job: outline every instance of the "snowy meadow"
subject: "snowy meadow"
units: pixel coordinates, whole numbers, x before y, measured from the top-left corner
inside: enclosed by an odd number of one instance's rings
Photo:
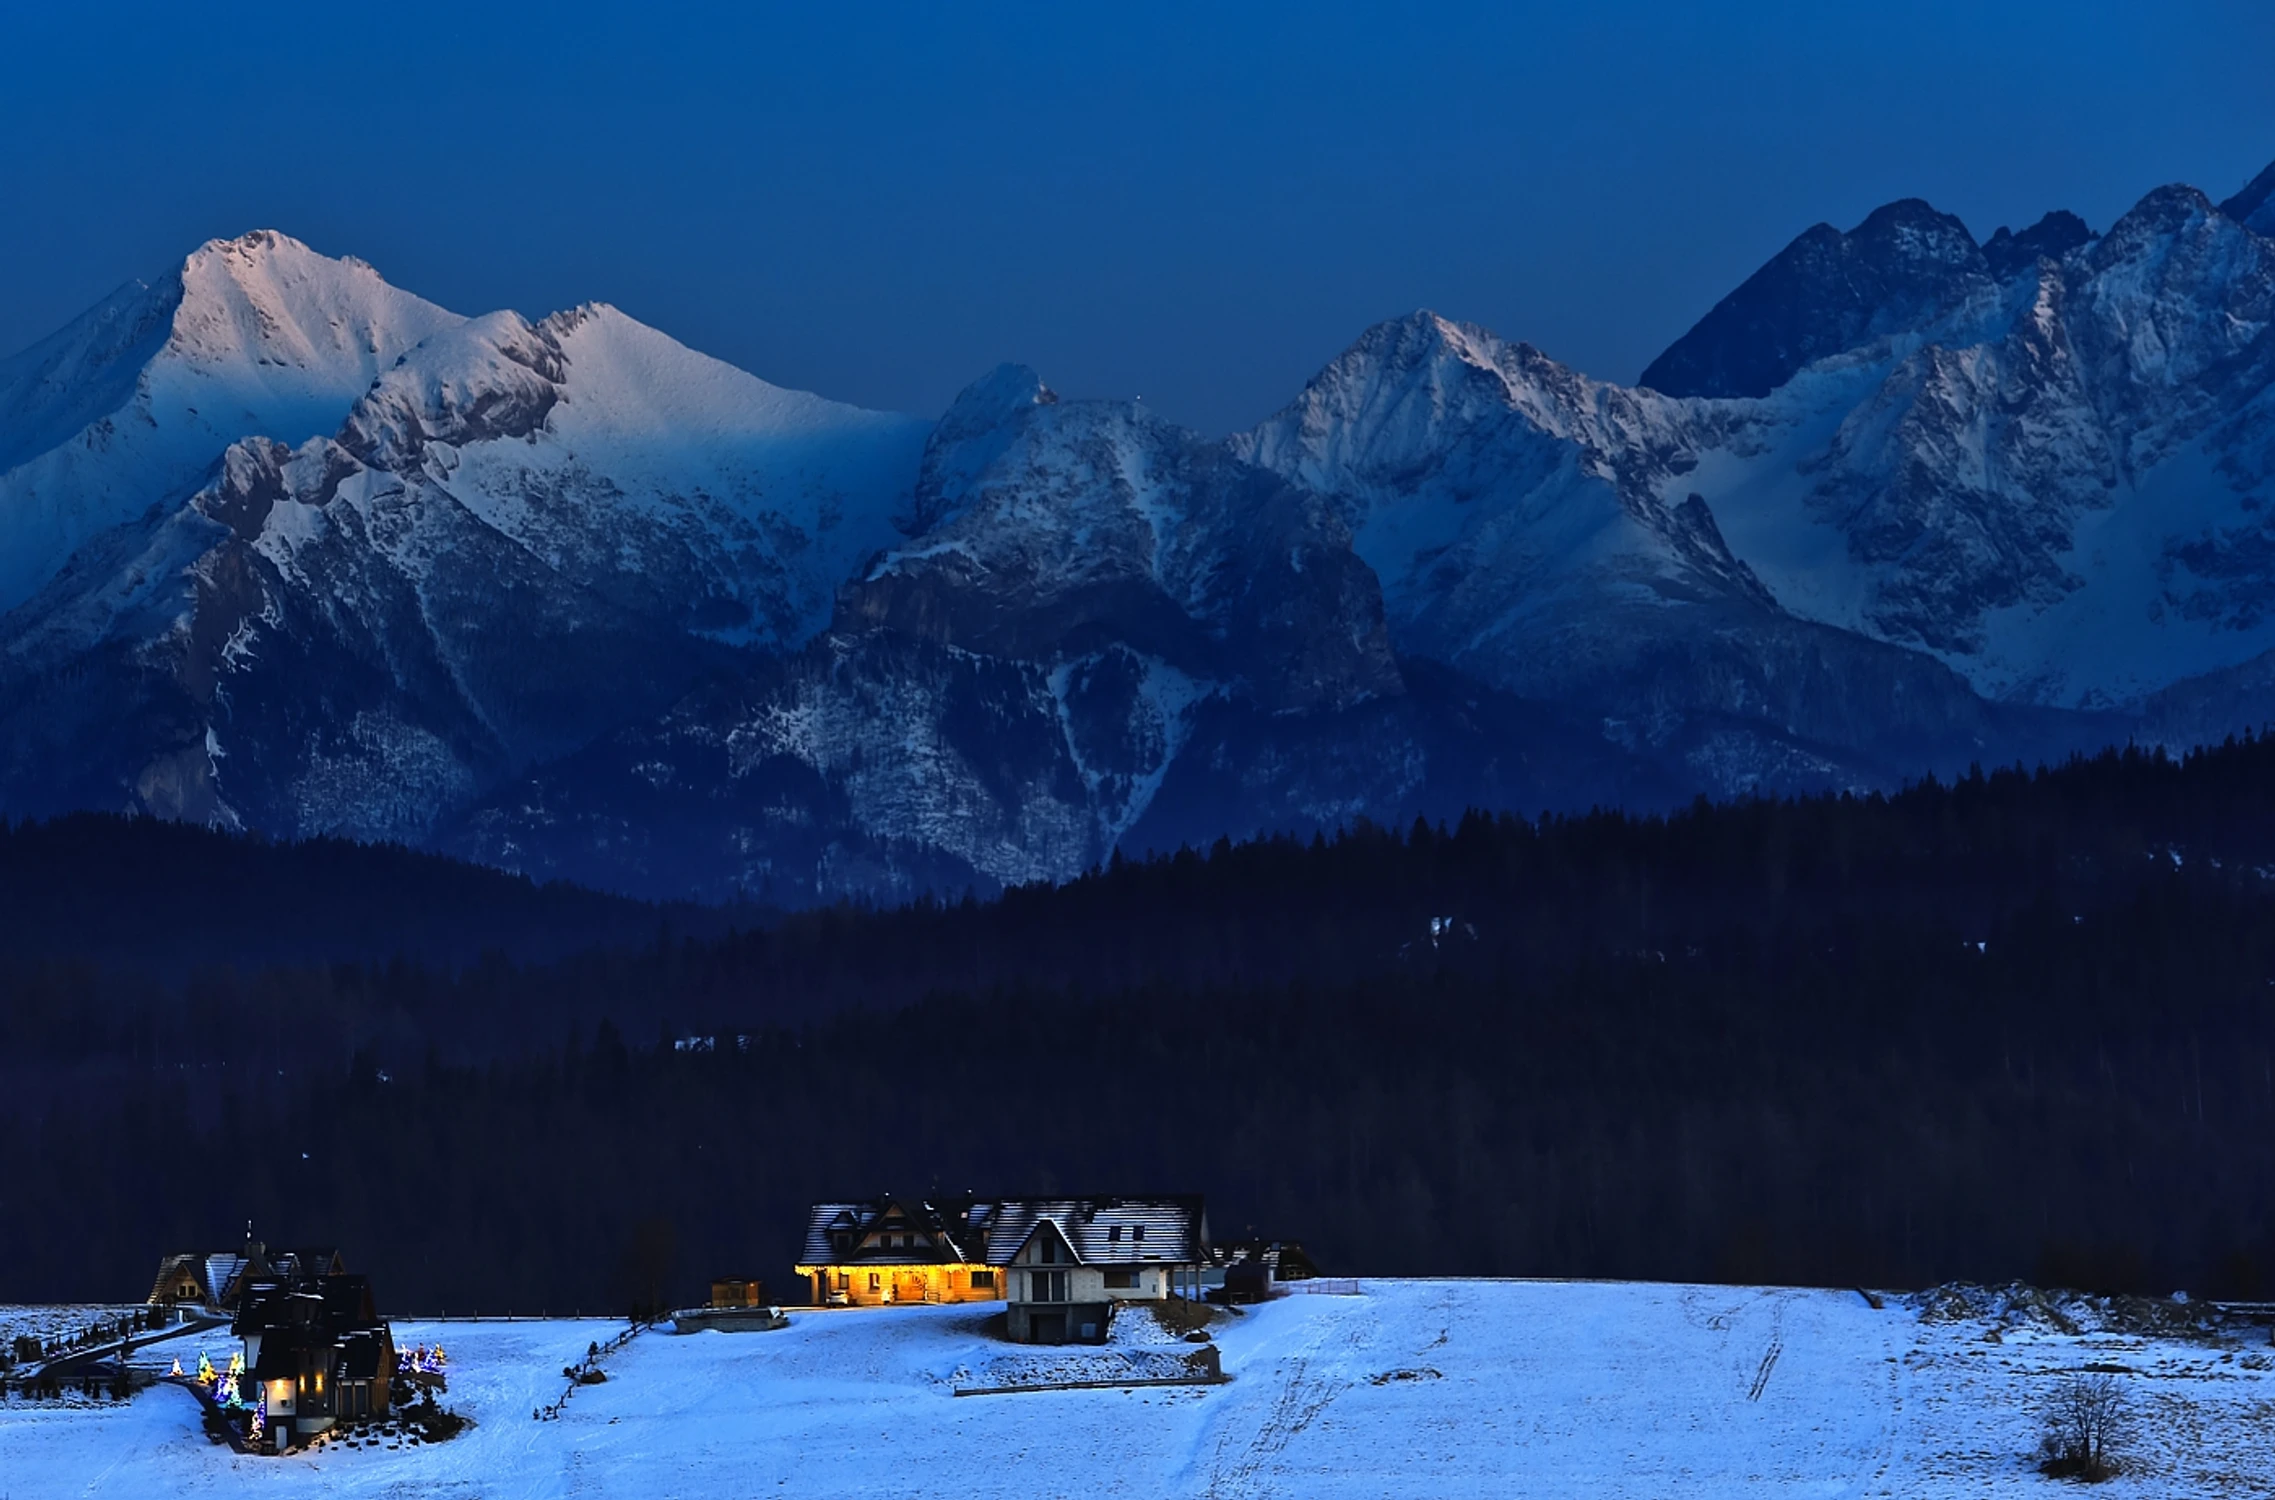
[[[2063,1371],[2116,1369],[2136,1418],[2123,1473],[2096,1492],[2107,1496],[2258,1495],[2275,1423],[2275,1372],[2264,1332],[2141,1334],[2004,1307],[1821,1290],[1576,1282],[1360,1281],[1353,1295],[1292,1295],[1214,1325],[1228,1383],[1209,1387],[1050,1391],[958,1398],[955,1389],[1002,1378],[1025,1354],[988,1336],[985,1307],[798,1312],[786,1331],[750,1334],[644,1334],[606,1361],[607,1381],[578,1388],[553,1421],[532,1416],[563,1393],[562,1371],[618,1325],[570,1320],[396,1325],[401,1343],[446,1343],[451,1357],[450,1405],[474,1421],[463,1437],[433,1447],[326,1447],[281,1458],[244,1458],[206,1441],[192,1397],[163,1385],[122,1404],[8,1402],[0,1408],[0,1496],[359,1495],[462,1497],[895,1496],[942,1485],[962,1496],[1650,1496],[1747,1492],[1841,1496],[2046,1495],[2063,1491],[2035,1470],[2039,1403]],[[1144,1355],[1157,1336],[1128,1318],[1105,1357]]]

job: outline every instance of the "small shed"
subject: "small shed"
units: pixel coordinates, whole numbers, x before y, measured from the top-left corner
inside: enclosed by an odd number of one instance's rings
[[[756,1307],[765,1305],[763,1282],[755,1278],[726,1278],[712,1280],[709,1305],[714,1308]]]

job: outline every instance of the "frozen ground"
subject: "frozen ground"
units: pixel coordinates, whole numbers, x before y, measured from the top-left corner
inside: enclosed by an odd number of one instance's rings
[[[530,1410],[560,1394],[560,1369],[610,1328],[590,1321],[397,1326],[403,1342],[442,1341],[452,1353],[451,1404],[478,1420],[472,1432],[439,1448],[248,1460],[205,1443],[189,1396],[161,1387],[122,1407],[0,1407],[0,1497],[246,1495],[489,1496],[1007,1496],[1646,1496],[1780,1493],[1816,1496],[2057,1496],[2071,1492],[2031,1470],[2031,1404],[2052,1370],[2121,1365],[2144,1429],[2133,1470],[2096,1496],[2264,1495],[2275,1422],[2275,1378],[2263,1332],[2224,1344],[2052,1332],[1978,1317],[1929,1323],[1898,1299],[1875,1311],[1853,1292],[1585,1283],[1373,1281],[1358,1295],[1289,1297],[1219,1329],[1229,1384],[1208,1389],[1054,1392],[953,1399],[951,1384],[1006,1354],[980,1336],[984,1308],[912,1308],[800,1314],[780,1333],[644,1335],[609,1363],[609,1383],[579,1390],[558,1422],[533,1422]]]

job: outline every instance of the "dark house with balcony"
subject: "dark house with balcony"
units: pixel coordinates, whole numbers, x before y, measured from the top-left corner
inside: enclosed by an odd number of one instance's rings
[[[246,1270],[240,1274],[233,1333],[244,1341],[244,1366],[239,1393],[248,1404],[264,1406],[267,1442],[282,1451],[342,1422],[386,1416],[396,1358],[390,1327],[378,1317],[368,1277],[347,1274],[336,1250],[303,1251],[272,1257],[253,1244]]]

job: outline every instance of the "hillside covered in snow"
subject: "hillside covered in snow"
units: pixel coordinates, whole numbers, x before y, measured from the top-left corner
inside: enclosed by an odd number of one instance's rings
[[[1229,1383],[1211,1388],[1062,1391],[957,1399],[957,1384],[1010,1349],[984,1334],[984,1307],[795,1312],[789,1329],[764,1335],[646,1333],[608,1361],[606,1383],[578,1390],[555,1422],[531,1418],[562,1391],[561,1369],[612,1332],[603,1322],[396,1323],[399,1344],[445,1343],[451,1354],[450,1404],[474,1420],[462,1437],[428,1447],[332,1444],[284,1458],[238,1457],[205,1441],[191,1396],[160,1386],[123,1405],[0,1406],[0,1468],[20,1493],[125,1496],[229,1491],[260,1496],[683,1495],[901,1496],[920,1483],[973,1497],[1102,1494],[1138,1497],[1661,1496],[1680,1493],[1967,1497],[2047,1494],[2034,1463],[2043,1393],[2056,1377],[2086,1367],[2116,1369],[2137,1420],[2118,1475],[2096,1494],[2170,1497],[2243,1495],[2258,1481],[2275,1370],[2261,1338],[2154,1334],[2008,1318],[1993,1308],[1953,1317],[1916,1298],[1745,1286],[1363,1280],[1346,1295],[1299,1295],[1261,1306],[1214,1328]]]

